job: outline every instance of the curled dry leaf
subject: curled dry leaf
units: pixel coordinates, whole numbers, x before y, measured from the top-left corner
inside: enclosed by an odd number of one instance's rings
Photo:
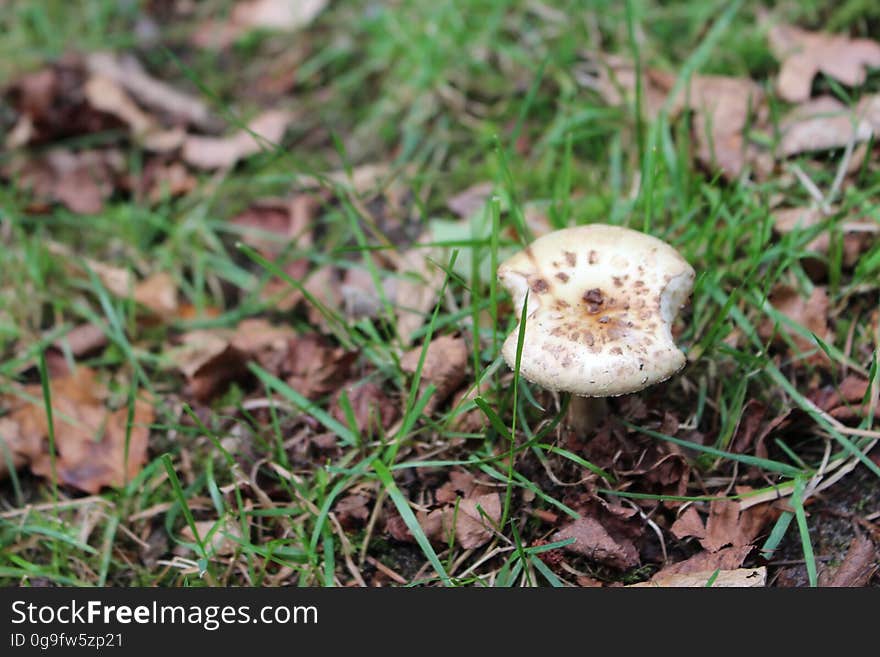
[[[188,135],[183,142],[182,157],[185,162],[197,168],[210,169],[231,168],[239,161],[272,147],[281,140],[292,117],[288,112],[273,110],[260,114],[248,124],[247,129],[243,129],[228,137],[212,137],[193,135]]]
[[[200,47],[220,49],[227,46],[248,32],[255,29],[263,29],[290,32],[298,30],[310,24],[327,5],[328,0],[240,0],[233,7],[228,20],[224,22],[209,21],[201,25],[193,35],[193,42]]]
[[[583,555],[590,559],[618,569],[623,570],[639,565],[639,552],[631,539],[623,536],[612,537],[608,530],[596,519],[589,517],[582,517],[554,534],[552,538],[553,542],[574,538],[574,542],[564,547],[568,551]]]
[[[135,401],[133,418],[130,430],[127,424],[129,410],[126,406],[113,411],[106,408],[104,401],[106,392],[96,379],[94,371],[81,367],[69,375],[51,380],[50,385],[56,454],[54,462],[49,452],[49,420],[43,402],[14,402],[11,411],[0,427],[2,438],[12,454],[14,463],[19,466],[28,463],[35,474],[50,478],[57,472],[58,482],[94,494],[106,486],[119,487],[136,475],[146,461],[149,427],[155,417],[152,405],[140,398]],[[25,393],[33,399],[41,400],[42,393],[40,385],[25,386]]]
[[[704,587],[709,586],[710,580],[712,588],[736,588],[765,587],[767,577],[767,570],[764,566],[756,568],[745,568],[733,570],[712,570],[689,573],[672,573],[660,571],[648,581],[630,585],[628,587],[656,587],[667,588]]]
[[[467,350],[463,337],[441,336],[432,340],[427,349],[421,373],[419,396],[421,396],[429,385],[433,385],[436,390],[425,408],[425,413],[430,413],[438,408],[462,383],[466,375],[467,365]],[[416,348],[404,354],[401,360],[401,367],[405,372],[416,373],[423,348]]]
[[[866,69],[880,67],[880,44],[874,40],[807,31],[791,25],[777,24],[770,27],[768,37],[771,50],[782,63],[776,86],[780,97],[789,102],[802,102],[809,98],[814,77],[820,72],[845,85],[854,87],[864,84],[866,77]]]

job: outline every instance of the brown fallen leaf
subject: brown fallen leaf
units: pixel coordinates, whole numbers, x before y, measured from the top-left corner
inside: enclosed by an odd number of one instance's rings
[[[837,419],[843,421],[860,419],[866,415],[871,406],[872,398],[867,394],[872,385],[869,380],[857,375],[847,375],[836,387],[828,386],[808,394],[808,398],[818,407]],[[872,394],[877,395],[879,391],[875,389]]]
[[[706,537],[706,528],[699,514],[694,506],[689,506],[675,521],[670,528],[670,531],[676,538],[681,539],[689,537],[694,537],[702,539]]]
[[[500,521],[502,512],[500,495],[494,492],[473,497],[459,498],[457,504],[449,504],[427,513],[419,512],[417,517],[427,537],[438,543],[448,543],[453,534],[457,543],[464,549],[472,549],[480,547],[490,541],[495,532],[494,528]]]
[[[6,95],[11,105],[19,114],[19,124],[14,131],[15,137],[14,142],[6,144],[11,148],[27,144],[42,144],[54,142],[62,139],[116,129],[124,125],[116,116],[94,109],[85,97],[83,86],[87,76],[80,57],[73,55],[66,55],[44,70],[22,76],[6,88]]]
[[[779,156],[786,157],[801,153],[826,150],[846,147],[850,143],[866,142],[874,134],[870,122],[859,114],[858,110],[852,110],[834,97],[824,95],[807,101],[796,107],[780,121],[779,130],[781,136],[777,151]]]
[[[256,202],[230,220],[231,224],[241,230],[241,240],[261,252],[264,256],[274,258],[286,248],[291,241],[296,241],[297,247],[306,248],[313,244],[311,231],[315,214],[322,200],[316,195],[303,193],[295,195],[292,199],[264,199]]]
[[[746,141],[744,131],[751,117],[761,109],[764,101],[763,91],[758,84],[746,78],[710,75],[693,75],[685,89],[669,103],[669,117],[674,118],[687,107],[694,112],[694,136],[697,147],[697,157],[704,166],[718,169],[729,179],[737,178],[749,162],[764,170],[771,166],[759,150]],[[635,67],[625,58],[604,55],[599,58],[599,73],[593,85],[606,101],[614,105],[635,102],[636,82]],[[642,109],[650,120],[656,119],[674,87],[676,75],[645,67],[642,71]]]
[[[391,294],[396,309],[398,334],[404,344],[411,344],[414,338],[414,333],[423,325],[428,314],[435,306],[444,277],[443,269],[431,263],[440,259],[441,250],[435,247],[416,248],[400,253],[397,269],[400,276],[393,279],[390,284]],[[421,240],[430,241],[426,235]]]
[[[870,247],[880,229],[880,224],[868,219],[863,220],[841,221],[834,222],[843,237],[843,264],[848,267],[854,267],[861,254]],[[774,230],[779,234],[783,235],[808,229],[826,220],[826,216],[818,207],[807,207],[803,208],[781,208],[773,211]],[[807,250],[826,255],[830,252],[831,237],[828,231],[823,231],[805,246]],[[819,269],[819,262],[814,266]],[[820,273],[824,273],[824,265]]]
[[[167,199],[184,195],[194,190],[198,186],[198,181],[182,163],[174,161],[166,162],[161,158],[157,157],[149,160],[145,166],[141,176],[130,185],[139,196],[145,196],[151,203],[156,204]]]
[[[48,447],[49,422],[43,402],[19,402],[5,419],[4,443],[10,439],[12,451],[19,456],[18,461],[26,460],[35,474],[49,478],[56,472],[59,482],[93,494],[105,486],[120,487],[136,475],[146,461],[149,426],[154,420],[153,406],[140,398],[135,401],[134,415],[131,427],[127,427],[128,407],[123,407],[111,412],[104,404],[106,392],[96,379],[95,372],[81,366],[70,375],[51,380],[50,385],[56,454],[54,465]],[[39,385],[25,386],[24,393],[41,401],[42,391]]]
[[[177,286],[173,277],[168,272],[157,272],[138,283],[134,288],[133,297],[138,303],[162,318],[170,318],[176,315],[179,305],[177,290]]]
[[[366,522],[370,514],[370,510],[369,506],[370,498],[364,495],[358,494],[351,494],[340,498],[334,505],[333,510],[343,528],[350,530],[360,527]]]
[[[484,182],[475,184],[447,199],[446,206],[459,217],[463,219],[467,219],[473,216],[478,212],[484,209],[491,195],[494,188],[494,183],[490,182]]]
[[[262,113],[248,123],[247,129],[243,129],[228,137],[213,137],[194,135],[189,135],[184,139],[181,156],[185,162],[197,168],[210,169],[231,168],[238,162],[264,150],[276,147],[282,138],[292,118],[288,112],[273,110]]]
[[[347,352],[344,348],[333,345],[329,340],[317,333],[299,335],[288,342],[287,367],[287,383],[305,397],[315,399],[338,389],[340,381],[346,379],[356,356],[355,352]]]
[[[42,438],[34,431],[23,431],[18,421],[10,417],[0,417],[0,480],[7,478],[10,470],[15,471],[22,467],[38,456],[42,447]]]
[[[552,538],[553,542],[574,538],[574,542],[566,546],[565,550],[586,556],[590,559],[618,569],[623,570],[639,565],[639,553],[635,545],[630,539],[623,537],[614,538],[600,522],[590,517],[582,517],[554,534]]]
[[[343,424],[347,424],[348,419],[341,405],[341,398],[344,391],[348,399],[359,434],[366,437],[372,437],[380,435],[394,423],[399,416],[399,403],[395,403],[385,392],[379,384],[372,381],[368,381],[360,383],[348,385],[339,389],[330,406],[331,415]]]
[[[67,358],[68,354],[72,359],[92,353],[108,345],[108,337],[99,326],[89,323],[77,325],[58,339],[46,351],[47,366],[51,376],[58,377],[69,375],[73,369],[69,365]]]
[[[833,335],[828,323],[829,300],[825,286],[815,286],[809,297],[805,299],[796,289],[785,285],[778,285],[770,294],[769,301],[774,308],[789,319],[814,334],[825,342],[831,342]],[[778,326],[779,331],[789,335],[799,351],[804,352],[818,350],[808,358],[808,362],[819,365],[827,362],[827,357],[814,341],[797,333],[780,322]],[[777,341],[782,342],[781,336],[774,332],[775,324],[769,317],[759,325],[758,330],[760,336],[765,339],[775,335]]]
[[[182,122],[207,130],[211,130],[217,127],[217,122],[207,105],[197,98],[178,90],[166,83],[152,77],[143,68],[139,61],[132,55],[116,55],[105,52],[90,53],[85,60],[86,68],[94,75],[99,75],[110,80],[131,94],[143,105],[162,112],[169,116],[173,123]]]
[[[790,25],[779,23],[770,27],[768,37],[771,50],[782,63],[776,86],[780,97],[789,102],[802,102],[809,98],[814,77],[820,72],[847,86],[855,87],[864,84],[866,77],[866,69],[880,67],[880,43],[867,39],[809,31]]]
[[[251,30],[262,29],[290,32],[298,30],[310,24],[327,5],[328,0],[240,0],[233,7],[228,20],[224,22],[210,21],[200,25],[192,37],[193,43],[199,47],[220,49],[227,46]]]
[[[750,159],[757,157],[756,152],[745,142],[744,131],[750,118],[762,104],[764,95],[761,87],[749,79],[723,76],[697,75],[692,78],[689,87],[685,92],[688,106],[694,111],[694,133],[697,146],[697,157],[706,167],[718,167],[729,180],[738,177]]]
[[[865,587],[880,565],[880,554],[872,541],[867,536],[857,536],[852,539],[847,552],[841,564],[820,584],[824,586],[835,587]]]
[[[34,196],[41,200],[60,203],[76,214],[97,214],[102,210],[104,201],[110,197],[119,186],[126,163],[121,153],[114,149],[91,150],[75,152],[62,149],[51,149],[45,156],[28,160],[18,171],[7,171],[8,177],[14,177],[23,188],[29,189]]]
[[[190,394],[202,401],[206,401],[224,389],[230,382],[245,379],[249,374],[247,363],[254,361],[276,374],[286,365],[288,357],[288,345],[296,336],[292,329],[274,326],[261,319],[250,319],[241,321],[233,330],[199,330],[188,332],[180,337],[180,344],[170,350],[167,354],[178,370],[186,377]]]
[[[735,500],[720,499],[712,501],[706,525],[706,536],[700,540],[701,545],[710,552],[717,552],[727,546],[737,547],[746,546],[751,546],[767,525],[772,520],[777,516],[778,512],[771,503],[758,504],[741,511],[739,503]]]
[[[596,77],[582,77],[581,82],[593,88],[611,105],[635,105],[637,80],[635,67],[630,59],[614,55],[599,54],[589,64],[596,72]],[[655,69],[643,68],[642,91],[642,110],[648,120],[655,120],[660,113],[675,82],[675,76]],[[670,118],[677,116],[683,108],[681,98],[675,98],[670,107]]]
[[[755,568],[745,568],[733,570],[720,570],[684,573],[672,573],[660,571],[648,581],[630,585],[627,587],[693,588],[706,587],[711,580],[713,588],[737,588],[762,587],[766,586],[767,573],[766,566]]]
[[[441,336],[432,340],[427,348],[421,372],[419,395],[423,395],[429,385],[433,385],[435,390],[431,399],[425,407],[425,412],[430,413],[437,409],[463,382],[467,372],[467,348],[463,338],[450,336]],[[400,362],[402,371],[414,374],[418,367],[423,348],[416,348],[404,354]]]
[[[740,568],[745,559],[754,547],[746,544],[745,546],[734,546],[722,549],[716,552],[704,551],[699,552],[685,560],[666,566],[656,573],[653,577],[664,577],[675,574],[686,574],[733,570]]]

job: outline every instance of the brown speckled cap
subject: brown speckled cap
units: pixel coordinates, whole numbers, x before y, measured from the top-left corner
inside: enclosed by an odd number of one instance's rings
[[[590,397],[614,396],[634,392],[669,378],[685,365],[685,356],[673,342],[670,325],[691,292],[696,272],[671,246],[652,236],[617,226],[594,224],[560,230],[544,235],[499,266],[498,278],[511,294],[519,316],[528,291],[528,307],[520,372],[525,378],[545,388]],[[514,368],[519,330],[513,330],[501,349],[508,364]]]

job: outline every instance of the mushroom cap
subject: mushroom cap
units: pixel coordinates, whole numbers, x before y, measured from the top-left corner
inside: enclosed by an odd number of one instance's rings
[[[688,300],[696,272],[673,247],[652,236],[619,226],[593,224],[559,230],[542,236],[498,267],[498,278],[512,296],[519,317],[528,291],[528,305],[520,369],[521,375],[544,388],[589,397],[615,396],[637,391],[671,377],[685,365],[685,356],[672,341],[671,325],[681,306]],[[514,368],[519,330],[514,330],[505,340],[502,352],[508,364]]]

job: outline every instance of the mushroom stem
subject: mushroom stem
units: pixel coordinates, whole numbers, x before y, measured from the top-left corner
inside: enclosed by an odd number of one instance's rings
[[[566,425],[583,438],[590,437],[606,418],[608,413],[608,406],[607,399],[603,397],[585,397],[572,395],[565,421]]]

